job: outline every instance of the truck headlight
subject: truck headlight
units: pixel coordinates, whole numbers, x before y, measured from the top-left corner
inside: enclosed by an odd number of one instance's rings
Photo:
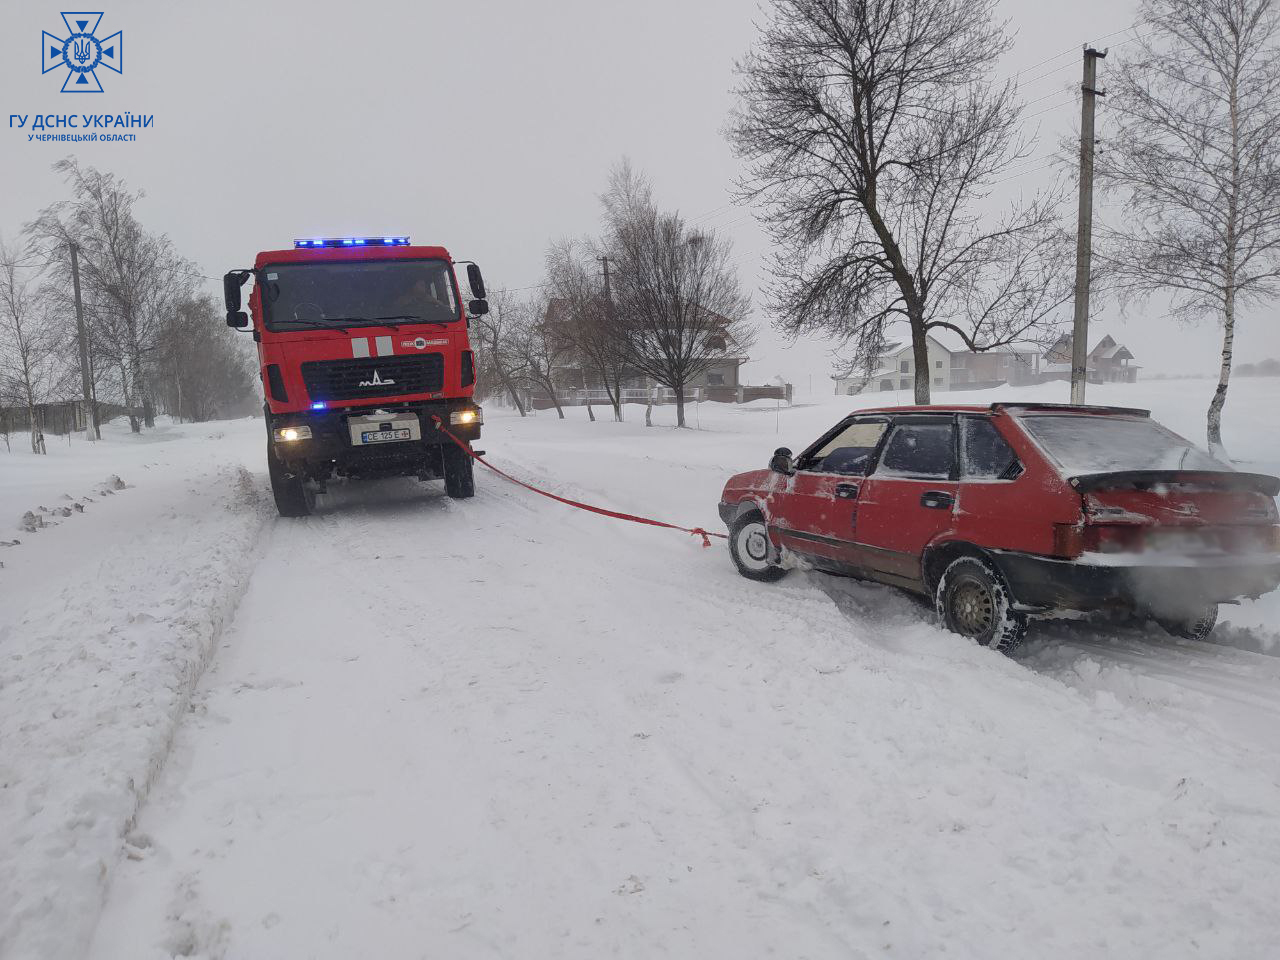
[[[284,442],[292,442],[312,438],[312,432],[309,426],[302,425],[277,428],[273,429],[273,435],[275,442],[279,443]]]
[[[478,425],[483,423],[483,416],[480,408],[471,409],[455,410],[450,413],[450,421],[451,425]]]

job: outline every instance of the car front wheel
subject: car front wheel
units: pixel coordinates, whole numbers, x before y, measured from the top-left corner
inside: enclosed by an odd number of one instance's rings
[[[1014,609],[1012,597],[1003,578],[991,564],[979,557],[965,556],[952,561],[946,568],[935,590],[935,604],[944,626],[952,632],[972,638],[981,644],[1005,652],[1010,651],[1024,639],[1027,627],[1026,616]]]
[[[729,549],[736,567],[741,575],[750,579],[767,582],[777,581],[787,574],[787,570],[774,562],[774,552],[769,540],[763,516],[754,512],[736,520],[730,529]]]

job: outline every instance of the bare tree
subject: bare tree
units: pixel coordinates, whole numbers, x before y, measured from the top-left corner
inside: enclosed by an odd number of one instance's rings
[[[156,351],[154,383],[162,409],[176,418],[200,422],[246,408],[252,397],[255,379],[253,357],[246,349],[244,340],[222,322],[223,311],[211,296],[201,295],[178,302],[159,338]]]
[[[15,401],[25,407],[30,430],[30,445],[33,453],[46,454],[39,406],[47,398],[47,392],[55,379],[58,344],[48,302],[40,298],[28,265],[19,262],[19,251],[0,237],[0,406]]]
[[[130,408],[130,428],[137,433],[143,424],[154,425],[154,403],[150,382],[151,367],[160,336],[178,302],[190,295],[196,278],[193,267],[177,255],[167,237],[146,232],[133,213],[134,204],[144,195],[130,191],[121,180],[90,167],[82,168],[75,159],[66,159],[54,165],[54,170],[64,175],[71,189],[72,198],[49,205],[27,228],[28,235],[47,250],[61,287],[70,288],[69,246],[75,242],[80,248],[81,276],[85,299],[93,302],[95,351],[118,370],[123,402]]]
[[[751,307],[729,262],[731,244],[711,231],[690,230],[678,214],[658,211],[648,182],[624,161],[615,168],[603,200],[606,226],[605,243],[617,264],[613,332],[625,346],[628,365],[674,391],[678,426],[685,427],[685,389],[689,383],[724,355],[728,347],[747,348],[755,333],[745,319]]]
[[[559,313],[548,310],[548,297],[535,295],[516,302],[514,311],[520,331],[515,343],[520,352],[519,361],[523,369],[522,378],[526,383],[546,394],[554,406],[560,419],[565,419],[558,393],[558,378],[574,348],[567,325]]]
[[[573,347],[578,368],[584,372],[583,389],[590,389],[587,375],[601,386],[609,400],[616,423],[623,420],[622,385],[629,373],[626,343],[617,333],[611,304],[595,270],[591,250],[571,240],[562,240],[552,245],[547,254],[547,273],[553,293],[553,310],[557,315],[556,320]],[[589,416],[595,417],[588,402]]]
[[[483,373],[491,374],[501,385],[522,418],[527,414],[521,394],[521,384],[526,371],[523,358],[527,351],[522,341],[525,332],[516,298],[506,291],[495,290],[490,297],[490,312],[474,320],[472,330],[476,356],[478,380]]]
[[[1005,170],[1030,152],[1018,134],[1020,109],[1014,88],[985,79],[1010,43],[993,15],[997,0],[771,0],[772,15],[753,51],[739,64],[741,104],[731,120],[730,137],[739,155],[751,163],[751,175],[740,184],[741,198],[764,201],[763,221],[777,247],[771,305],[787,332],[816,331],[836,336],[852,351],[851,366],[870,361],[891,321],[907,321],[912,335],[916,403],[929,402],[930,382],[926,335],[948,329],[974,351],[1045,337],[1040,331],[1070,297],[1070,239],[1057,224],[1061,187],[1013,207],[1002,217],[987,217],[980,209]]]
[[[1207,443],[1214,455],[1225,456],[1221,435],[1221,417],[1228,393],[1238,307],[1274,296],[1280,288],[1280,53],[1277,49],[1277,12],[1275,0],[1144,0],[1140,17],[1149,24],[1137,55],[1123,66],[1110,86],[1109,104],[1119,124],[1099,167],[1100,182],[1123,198],[1123,214],[1103,229],[1103,261],[1124,296],[1172,293],[1174,316],[1186,320],[1215,317],[1223,324],[1223,337],[1218,383],[1207,412]]]

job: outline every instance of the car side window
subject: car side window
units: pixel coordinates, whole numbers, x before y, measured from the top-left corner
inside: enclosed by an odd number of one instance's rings
[[[981,417],[961,417],[961,475],[967,479],[1014,479],[1021,474],[1022,468],[1016,454],[991,421]]]
[[[947,479],[951,477],[954,458],[953,420],[940,418],[929,420],[902,420],[895,424],[887,440],[877,468],[877,475],[899,476],[926,479]]]
[[[854,421],[808,456],[802,468],[813,472],[832,473],[853,476],[863,476],[867,473],[874,453],[887,426],[887,421],[879,418]]]

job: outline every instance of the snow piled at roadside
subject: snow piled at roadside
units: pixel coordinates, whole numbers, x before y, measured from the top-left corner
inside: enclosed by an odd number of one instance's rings
[[[268,512],[259,483],[240,466],[222,465],[168,502],[160,502],[146,524],[113,545],[89,543],[95,562],[89,575],[56,585],[0,631],[0,906],[0,954],[9,960],[51,960],[82,955],[95,924],[112,865],[155,776],[221,630],[247,585],[250,557]]]

